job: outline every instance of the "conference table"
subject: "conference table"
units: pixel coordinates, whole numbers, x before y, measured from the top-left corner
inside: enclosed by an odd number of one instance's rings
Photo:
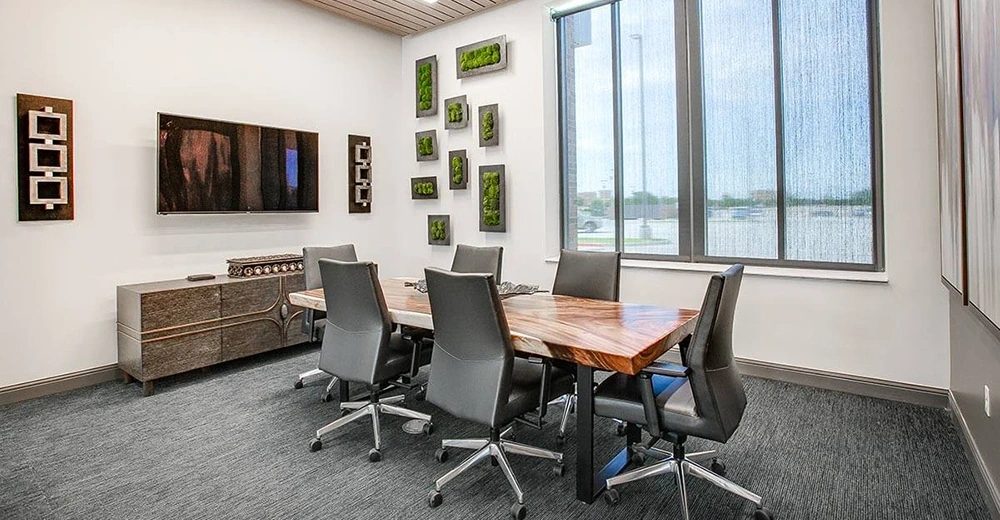
[[[506,296],[502,301],[515,350],[522,355],[539,356],[574,363],[577,368],[578,401],[576,411],[577,431],[576,492],[578,500],[591,504],[603,490],[606,479],[620,472],[628,461],[631,444],[640,440],[641,431],[632,424],[626,428],[627,446],[599,471],[594,471],[594,436],[593,391],[595,370],[614,371],[634,375],[668,350],[690,336],[696,324],[698,311],[639,304],[613,302],[541,293]],[[433,330],[433,323],[428,296],[407,285],[417,280],[405,278],[388,278],[380,281],[391,319],[396,324]],[[289,297],[291,304],[320,311],[326,311],[324,290],[318,289],[291,293]]]

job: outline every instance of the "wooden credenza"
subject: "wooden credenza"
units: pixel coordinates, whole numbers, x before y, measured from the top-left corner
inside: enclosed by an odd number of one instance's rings
[[[231,278],[223,274],[212,280],[192,282],[184,279],[118,286],[117,296],[118,363],[125,375],[143,382],[144,395],[152,395],[153,381],[160,378],[308,341],[308,335],[300,332],[304,309],[289,304],[288,293],[304,290],[304,276],[300,273],[247,278]]]

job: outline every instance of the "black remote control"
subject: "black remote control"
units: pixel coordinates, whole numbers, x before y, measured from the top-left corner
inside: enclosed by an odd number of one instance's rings
[[[217,277],[213,274],[194,274],[187,276],[187,281],[196,281],[211,280]]]

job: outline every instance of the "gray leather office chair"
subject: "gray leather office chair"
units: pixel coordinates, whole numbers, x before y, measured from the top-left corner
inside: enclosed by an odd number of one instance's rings
[[[552,294],[619,302],[620,282],[620,252],[583,252],[563,249],[561,253],[552,289]],[[549,404],[561,404],[563,409],[556,445],[563,446],[565,434],[569,418],[576,405],[576,391],[561,396]],[[555,364],[573,373],[574,366]]]
[[[725,443],[738,428],[747,402],[740,375],[735,365],[732,350],[733,319],[744,266],[736,264],[723,273],[714,275],[709,284],[695,331],[688,340],[680,345],[684,366],[655,362],[636,376],[616,374],[599,384],[594,397],[594,415],[620,419],[632,424],[641,425],[653,438],[644,445],[637,446],[633,462],[640,464],[649,456],[662,460],[650,466],[637,469],[607,479],[606,501],[613,505],[618,503],[620,495],[616,486],[648,477],[671,473],[675,476],[684,520],[689,518],[686,490],[686,476],[692,475],[752,502],[758,507],[753,517],[757,520],[772,520],[772,514],[762,507],[761,497],[724,478],[725,466],[718,462],[715,451],[686,454],[684,444],[689,435]],[[674,445],[671,453],[653,446],[660,438]],[[711,471],[700,465],[697,460],[713,460]]]
[[[353,243],[331,247],[303,247],[303,254],[304,279],[306,291],[323,287],[318,261],[323,258],[348,262],[357,262],[357,256]],[[322,342],[325,320],[325,313],[311,309],[306,309],[303,314],[302,332],[309,335],[311,342]],[[317,368],[299,375],[294,385],[295,390],[303,388],[305,379],[311,377],[324,374],[323,370]],[[323,400],[328,403],[332,398],[332,389],[338,380],[335,376],[329,383],[323,396]]]
[[[429,352],[415,349],[397,333],[393,333],[394,326],[389,315],[374,264],[370,262],[341,262],[322,258],[319,262],[326,299],[327,312],[324,338],[318,367],[344,381],[362,383],[369,386],[370,398],[368,402],[341,402],[342,417],[318,430],[310,445],[312,452],[321,449],[323,435],[365,416],[371,416],[374,433],[375,446],[369,453],[369,460],[374,462],[381,459],[380,415],[383,413],[426,421],[423,433],[430,434],[433,430],[430,416],[394,405],[404,400],[402,395],[379,399],[381,386],[411,371],[412,359],[416,352]]]
[[[503,246],[479,247],[462,244],[457,244],[451,271],[459,273],[492,273],[496,282],[501,282]]]
[[[480,247],[461,244],[457,244],[451,271],[461,273],[493,273],[498,284],[501,279],[503,246]],[[411,341],[418,344],[433,340],[433,331],[405,326],[400,331]],[[415,400],[422,401],[426,398],[426,384],[420,386],[414,394]]]
[[[511,428],[503,429],[518,417],[536,409],[544,411],[550,390],[564,394],[573,387],[570,375],[546,362],[536,363],[515,356],[506,319],[493,274],[473,273],[456,273],[428,267],[425,271],[435,328],[432,366],[427,393],[428,400],[452,415],[490,427],[488,439],[445,440],[435,456],[440,463],[448,460],[448,448],[473,449],[474,454],[437,480],[428,497],[429,507],[436,507],[442,503],[442,487],[476,463],[490,457],[502,470],[517,496],[511,515],[518,520],[525,517],[524,493],[510,466],[507,455],[514,454],[555,460],[555,473],[561,476],[564,471],[562,454],[507,440]]]

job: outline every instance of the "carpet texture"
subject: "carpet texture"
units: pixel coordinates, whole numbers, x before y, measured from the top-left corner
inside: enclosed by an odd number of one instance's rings
[[[485,437],[483,428],[445,415],[428,403],[410,400],[404,405],[433,415],[438,431],[430,437],[408,435],[400,429],[404,419],[386,416],[383,420],[383,460],[377,464],[366,461],[372,442],[370,421],[360,421],[324,438],[324,449],[312,454],[307,446],[316,429],[337,416],[337,402],[323,403],[319,397],[328,379],[318,378],[299,391],[291,388],[297,374],[315,367],[317,350],[299,347],[219,366],[209,374],[195,372],[158,382],[156,395],[144,399],[138,386],[110,383],[0,408],[0,519],[226,519],[230,518],[445,519],[506,519],[514,497],[499,469],[482,463],[446,486],[444,505],[432,510],[425,503],[433,480],[460,462],[469,452],[457,449],[445,465],[432,460],[441,438]],[[946,410],[921,407],[753,378],[745,378],[749,403],[741,427],[727,445],[691,440],[688,451],[716,448],[728,466],[728,478],[761,495],[777,519],[990,519],[955,429]],[[622,502],[613,508],[600,501],[588,506],[575,500],[575,432],[571,423],[566,449],[566,476],[553,477],[548,462],[511,455],[512,465],[525,490],[529,519],[680,518],[675,486],[671,477],[648,479],[620,487]],[[696,479],[688,480],[692,519],[750,519],[754,506]],[[596,457],[603,462],[623,445],[610,421],[596,419]],[[555,423],[540,431],[519,427],[517,441],[555,449]],[[560,408],[553,408],[551,418],[557,424]]]

